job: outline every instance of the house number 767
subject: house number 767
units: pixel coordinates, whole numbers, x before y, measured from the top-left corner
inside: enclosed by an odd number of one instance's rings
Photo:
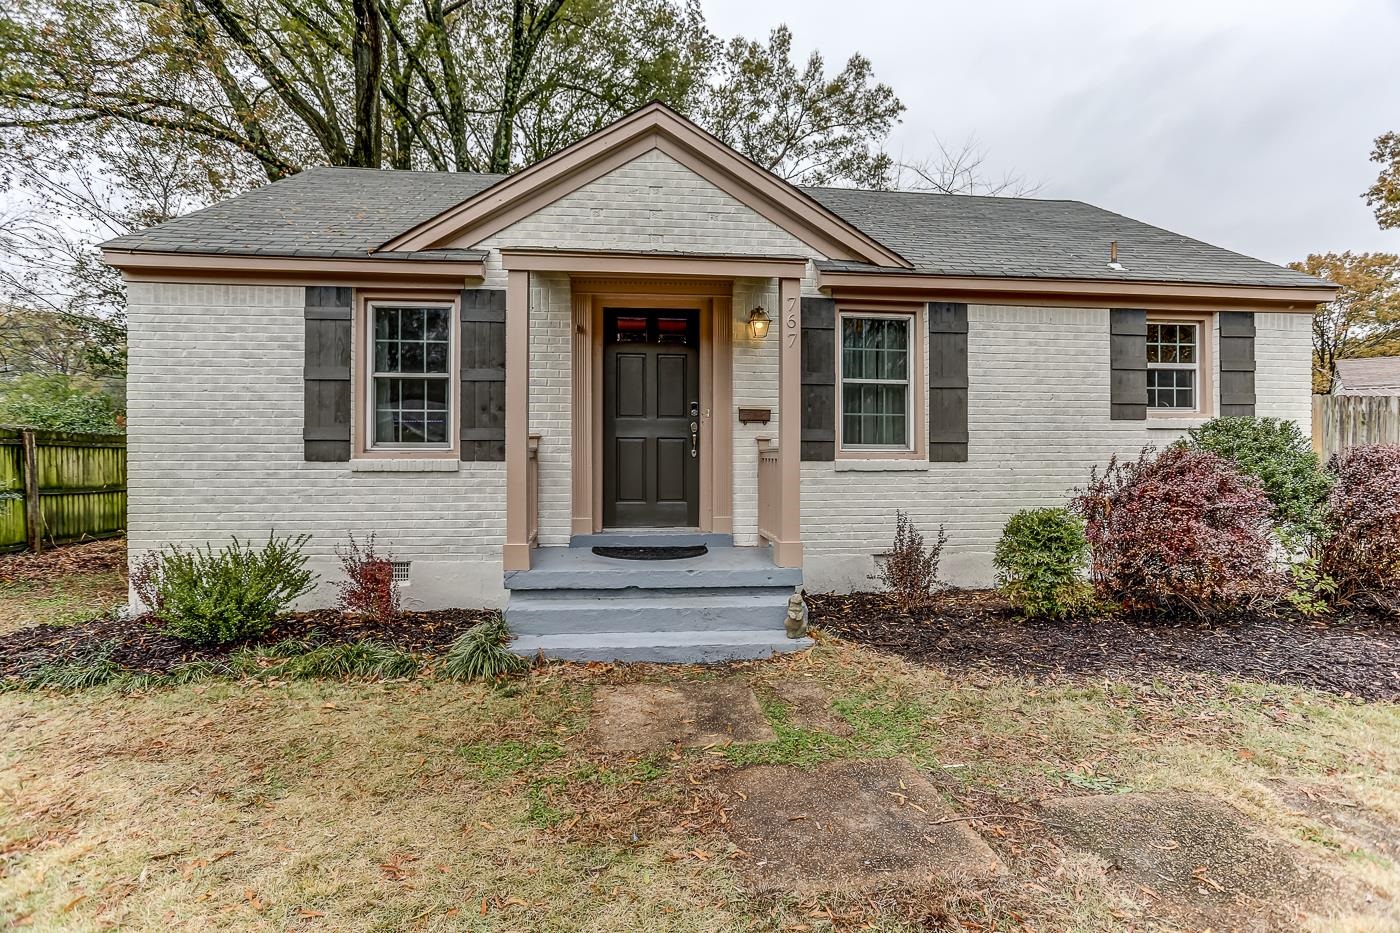
[[[785,318],[785,322],[788,333],[786,334],[787,346],[790,347],[794,346],[798,337],[798,322],[795,310],[796,300],[791,297],[788,301],[787,314]]]

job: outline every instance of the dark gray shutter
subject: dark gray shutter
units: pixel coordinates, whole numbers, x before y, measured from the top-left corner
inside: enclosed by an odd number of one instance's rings
[[[831,461],[835,460],[836,369],[835,300],[817,297],[802,297],[801,302],[801,378],[802,416],[800,435],[800,459],[804,461]]]
[[[320,462],[348,461],[351,456],[351,418],[352,288],[315,286],[305,288],[304,422],[304,460]]]
[[[461,461],[503,461],[505,457],[505,421],[506,291],[501,289],[464,289],[461,296],[461,419]]]
[[[1145,420],[1147,416],[1147,361],[1146,357],[1147,315],[1146,310],[1124,309],[1111,309],[1110,313],[1110,420]]]
[[[1254,417],[1256,402],[1255,369],[1255,329],[1254,314],[1250,312],[1221,312],[1219,316],[1220,330],[1219,346],[1220,360],[1220,415],[1226,417]]]
[[[966,462],[968,458],[968,305],[959,303],[928,303],[927,310],[929,341],[929,385],[928,394],[929,459],[933,462]]]

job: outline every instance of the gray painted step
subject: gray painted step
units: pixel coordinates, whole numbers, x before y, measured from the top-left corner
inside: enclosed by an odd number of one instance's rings
[[[725,586],[649,589],[636,586],[629,586],[624,588],[600,589],[516,589],[509,595],[513,604],[528,600],[531,604],[556,600],[585,600],[602,604],[623,603],[634,600],[687,599],[711,596],[716,597],[763,597],[781,595],[784,601],[795,592],[795,587],[789,586],[731,587]]]
[[[646,589],[688,589],[720,587],[798,586],[802,581],[801,568],[779,568],[773,564],[767,548],[737,547],[715,547],[704,556],[680,560],[648,561],[623,560],[600,557],[583,548],[549,547],[535,550],[532,556],[533,565],[530,570],[506,572],[504,582],[508,590],[562,589],[577,590],[608,590],[635,587]]]
[[[779,631],[775,636],[749,631],[711,631],[707,632],[604,632],[585,634],[523,635],[513,641],[510,647],[517,654],[532,656],[541,653],[550,658],[580,661],[590,660],[671,663],[700,663],[767,658],[776,653],[799,651],[812,646],[811,638],[788,639]]]
[[[512,594],[504,616],[513,634],[578,634],[602,632],[667,632],[746,631],[770,637],[783,637],[790,591],[787,587],[767,590],[701,591],[621,591],[636,594],[615,599],[586,595],[559,599],[553,591],[541,599],[540,591],[517,591]]]
[[[695,531],[658,529],[636,530],[627,529],[615,531],[573,535],[570,539],[569,548],[589,548],[597,546],[650,547],[672,547],[705,545],[709,547],[733,547],[733,536],[729,534],[710,533]]]

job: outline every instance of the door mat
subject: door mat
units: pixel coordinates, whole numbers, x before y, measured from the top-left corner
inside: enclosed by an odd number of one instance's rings
[[[596,546],[591,549],[594,554],[602,557],[626,560],[674,560],[698,557],[706,554],[709,548],[705,545],[684,546],[631,547],[621,546]]]

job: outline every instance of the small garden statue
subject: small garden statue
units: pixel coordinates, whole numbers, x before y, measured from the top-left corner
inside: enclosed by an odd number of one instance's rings
[[[808,608],[800,591],[795,593],[789,598],[786,625],[786,636],[795,639],[805,636],[808,631]]]

